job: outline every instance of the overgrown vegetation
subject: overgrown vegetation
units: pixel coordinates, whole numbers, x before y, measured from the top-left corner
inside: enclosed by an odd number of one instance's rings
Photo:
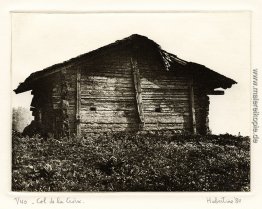
[[[58,140],[53,138],[45,140],[37,136],[33,138],[23,137],[13,131],[13,163],[12,190],[17,191],[250,191],[250,138],[228,135],[218,135],[196,136],[188,134],[178,134],[168,131],[158,132],[129,133],[105,134],[96,139],[81,139],[75,138]]]

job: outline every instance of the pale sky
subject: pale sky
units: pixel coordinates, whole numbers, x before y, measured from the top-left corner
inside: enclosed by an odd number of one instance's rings
[[[225,90],[225,95],[219,96],[210,96],[210,127],[213,134],[225,133],[250,135],[250,18],[250,14],[246,12],[238,12],[233,13],[227,12],[225,13],[125,13],[59,14],[36,14],[17,13],[12,15],[12,88],[14,89],[18,86],[19,82],[23,82],[31,73],[77,56],[131,35],[135,33],[146,36],[159,44],[163,49],[176,55],[182,59],[198,63],[203,65],[238,82],[233,88]],[[21,106],[29,108],[31,101],[31,96],[30,92],[17,94],[13,93],[13,106]]]

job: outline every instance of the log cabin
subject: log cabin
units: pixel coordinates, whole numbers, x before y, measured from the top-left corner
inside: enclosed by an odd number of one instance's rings
[[[208,120],[209,110],[209,95],[219,95],[224,94],[223,90],[231,87],[235,81],[202,65],[180,59],[175,55],[163,50],[158,44],[144,36],[135,34],[126,38],[63,62],[33,73],[13,91],[17,94],[28,91],[33,95],[30,109],[36,123],[40,125],[44,132],[52,134],[57,137],[75,135],[79,136],[97,134],[104,132],[151,130],[167,130],[188,131],[199,134],[207,134],[209,130]]]

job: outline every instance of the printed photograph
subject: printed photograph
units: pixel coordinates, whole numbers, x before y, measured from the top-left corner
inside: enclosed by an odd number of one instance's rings
[[[216,12],[190,13],[175,13],[12,13],[12,144],[12,191],[29,192],[191,192],[229,191],[250,192],[250,138],[251,132],[250,81],[250,12]]]

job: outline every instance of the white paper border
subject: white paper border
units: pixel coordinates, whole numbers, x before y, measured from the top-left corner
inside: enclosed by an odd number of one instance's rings
[[[0,2],[1,14],[0,12],[1,30],[0,43],[1,67],[0,86],[1,104],[0,108],[2,117],[0,129],[1,137],[1,149],[0,153],[1,167],[1,184],[0,188],[1,192],[1,205],[6,208],[27,208],[36,208],[35,204],[25,206],[17,205],[13,198],[19,196],[29,197],[51,196],[55,197],[60,196],[68,196],[73,197],[76,195],[85,201],[85,204],[79,205],[63,205],[62,207],[93,208],[170,208],[178,207],[187,208],[207,208],[216,207],[227,208],[250,207],[255,209],[261,207],[260,199],[262,182],[260,179],[262,172],[260,163],[261,155],[261,141],[257,144],[252,144],[251,151],[252,167],[251,171],[252,185],[252,192],[248,193],[234,193],[214,192],[210,193],[202,192],[195,193],[189,192],[183,193],[179,192],[169,193],[76,193],[45,193],[40,195],[39,193],[20,193],[10,192],[11,154],[11,142],[10,138],[11,116],[10,78],[11,32],[10,11],[25,12],[69,12],[144,12],[150,12],[154,11],[165,12],[203,11],[207,12],[218,11],[252,11],[252,68],[258,68],[260,77],[262,66],[260,55],[262,54],[261,34],[262,16],[261,10],[262,8],[259,0],[247,1],[222,0],[218,1],[196,1],[192,0],[188,1],[139,1],[139,4],[132,1],[107,1],[105,0],[95,3],[91,1],[72,0],[66,0],[62,2],[58,0],[51,0],[40,1],[33,0],[23,1],[15,0],[15,1]],[[242,198],[242,203],[238,205],[221,204],[216,206],[206,203],[206,197],[220,197],[224,196],[229,197],[238,197]],[[54,208],[50,204],[36,207],[49,207]],[[259,96],[261,99],[261,91],[259,88]],[[54,205],[55,209],[62,206]],[[261,127],[260,132],[259,136],[261,136]]]

